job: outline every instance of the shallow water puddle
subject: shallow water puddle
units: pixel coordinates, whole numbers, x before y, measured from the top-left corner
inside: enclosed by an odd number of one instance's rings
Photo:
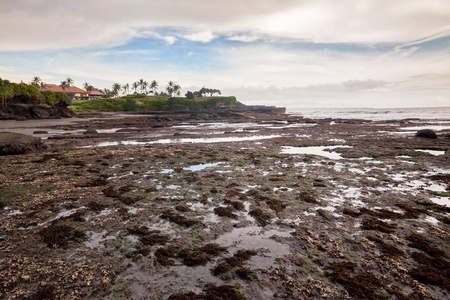
[[[90,235],[88,240],[84,242],[84,245],[89,248],[93,249],[98,248],[101,244],[103,242],[107,240],[112,240],[116,239],[116,235],[106,235],[107,233],[107,231],[105,230],[99,233],[92,232],[88,232],[89,236]]]
[[[37,226],[42,226],[49,223],[54,221],[63,217],[67,217],[75,213],[79,210],[87,208],[85,206],[81,206],[81,207],[68,210],[65,210],[60,212],[53,218],[49,219],[49,220],[38,224]]]
[[[224,234],[213,242],[226,247],[232,255],[238,250],[242,249],[251,250],[261,250],[265,253],[262,255],[255,256],[246,263],[253,268],[267,268],[273,266],[276,258],[281,257],[290,253],[289,246],[280,242],[279,242],[272,238],[273,236],[290,237],[293,230],[289,231],[285,231],[275,228],[267,230],[258,226],[248,226],[250,227],[235,228],[230,232]]]
[[[97,133],[116,133],[123,128],[112,128],[110,129],[96,129]]]
[[[156,144],[170,144],[193,143],[213,143],[230,142],[253,141],[269,139],[281,137],[281,135],[270,135],[266,136],[259,136],[237,137],[227,137],[205,138],[192,138],[170,139],[159,139],[161,140],[143,142],[134,140],[116,141],[101,142],[94,145],[86,146],[80,148],[102,147],[123,145],[128,146],[138,146]]]
[[[430,198],[431,201],[437,204],[442,205],[449,207],[450,207],[450,197],[441,197],[440,196],[436,197]]]
[[[329,159],[336,160],[343,159],[343,158],[340,153],[325,150],[332,150],[338,148],[352,148],[352,146],[340,145],[338,146],[320,146],[302,147],[282,146],[282,151],[279,153],[284,154],[304,154],[321,156],[325,157]]]
[[[446,154],[445,153],[445,151],[431,150],[424,150],[420,149],[418,150],[414,150],[417,152],[421,152],[430,154],[434,156],[438,156]]]
[[[210,163],[194,165],[188,167],[184,167],[183,170],[195,172],[203,170],[207,168],[215,167],[223,163],[219,162],[217,163]]]
[[[429,129],[431,130],[438,131],[450,129],[450,126],[436,125],[431,125],[427,126],[423,126],[407,127],[397,128],[400,130],[405,130],[409,131],[414,130],[418,131],[419,130]]]

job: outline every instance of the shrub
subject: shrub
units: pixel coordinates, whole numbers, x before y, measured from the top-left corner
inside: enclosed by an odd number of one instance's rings
[[[46,103],[52,106],[56,105],[61,106],[68,106],[72,104],[72,99],[70,98],[65,94],[61,92],[60,92],[45,91],[41,93],[45,96],[45,103]]]

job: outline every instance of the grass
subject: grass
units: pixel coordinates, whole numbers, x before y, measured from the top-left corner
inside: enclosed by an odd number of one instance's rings
[[[91,100],[74,100],[69,108],[76,113],[81,113],[103,111],[134,111],[138,112],[153,111],[164,111],[187,110],[212,109],[222,106],[227,106],[237,103],[236,98],[232,96],[228,97],[204,97],[193,99],[188,99],[180,97],[156,96],[148,96],[140,94],[130,95],[117,98],[106,98]]]

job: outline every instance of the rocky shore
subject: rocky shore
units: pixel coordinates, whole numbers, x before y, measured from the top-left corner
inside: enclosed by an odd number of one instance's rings
[[[27,121],[4,125],[10,131],[39,137],[45,147],[28,154],[0,156],[0,211],[2,222],[0,229],[0,298],[47,299],[443,299],[449,298],[450,149],[450,120],[371,121],[335,119],[310,119],[284,114],[263,114],[253,111],[214,112],[123,116],[119,115],[64,119],[27,128]],[[416,137],[417,130],[433,129],[437,138]]]

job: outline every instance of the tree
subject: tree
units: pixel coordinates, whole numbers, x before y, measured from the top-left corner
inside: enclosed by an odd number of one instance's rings
[[[179,96],[180,94],[181,86],[177,84],[176,83],[173,87],[173,89],[174,95],[175,95]]]
[[[30,84],[34,86],[39,87],[41,82],[42,82],[41,78],[38,76],[34,76],[32,79]]]
[[[130,88],[128,83],[122,86],[122,90],[124,94],[128,95]]]
[[[114,83],[112,87],[112,95],[114,96],[118,96],[119,94],[120,89],[121,91],[121,85],[118,83]]]
[[[167,95],[168,93],[171,97],[174,91],[174,82],[170,81],[169,80],[167,87],[166,85],[166,89]]]
[[[143,79],[139,79],[138,84],[139,84],[141,93],[143,93],[144,87],[144,80]]]
[[[132,85],[132,89],[134,90],[134,93],[137,93],[137,90],[139,86],[139,83],[138,82],[134,82]]]
[[[69,88],[72,86],[73,86],[74,82],[74,80],[72,78],[68,77],[67,79],[66,77],[66,87]]]
[[[185,95],[187,99],[194,99],[195,97],[194,93],[190,91],[188,91]]]
[[[147,89],[149,85],[147,81],[144,81],[142,84],[144,93],[147,94]]]
[[[42,80],[39,85],[39,88],[42,90],[46,89],[46,86],[44,82]]]
[[[65,81],[61,81],[60,86],[64,91],[68,86],[67,87],[67,82]]]
[[[156,91],[158,87],[158,82],[156,80],[152,80],[150,84],[150,88],[152,91],[154,95],[156,95]]]

